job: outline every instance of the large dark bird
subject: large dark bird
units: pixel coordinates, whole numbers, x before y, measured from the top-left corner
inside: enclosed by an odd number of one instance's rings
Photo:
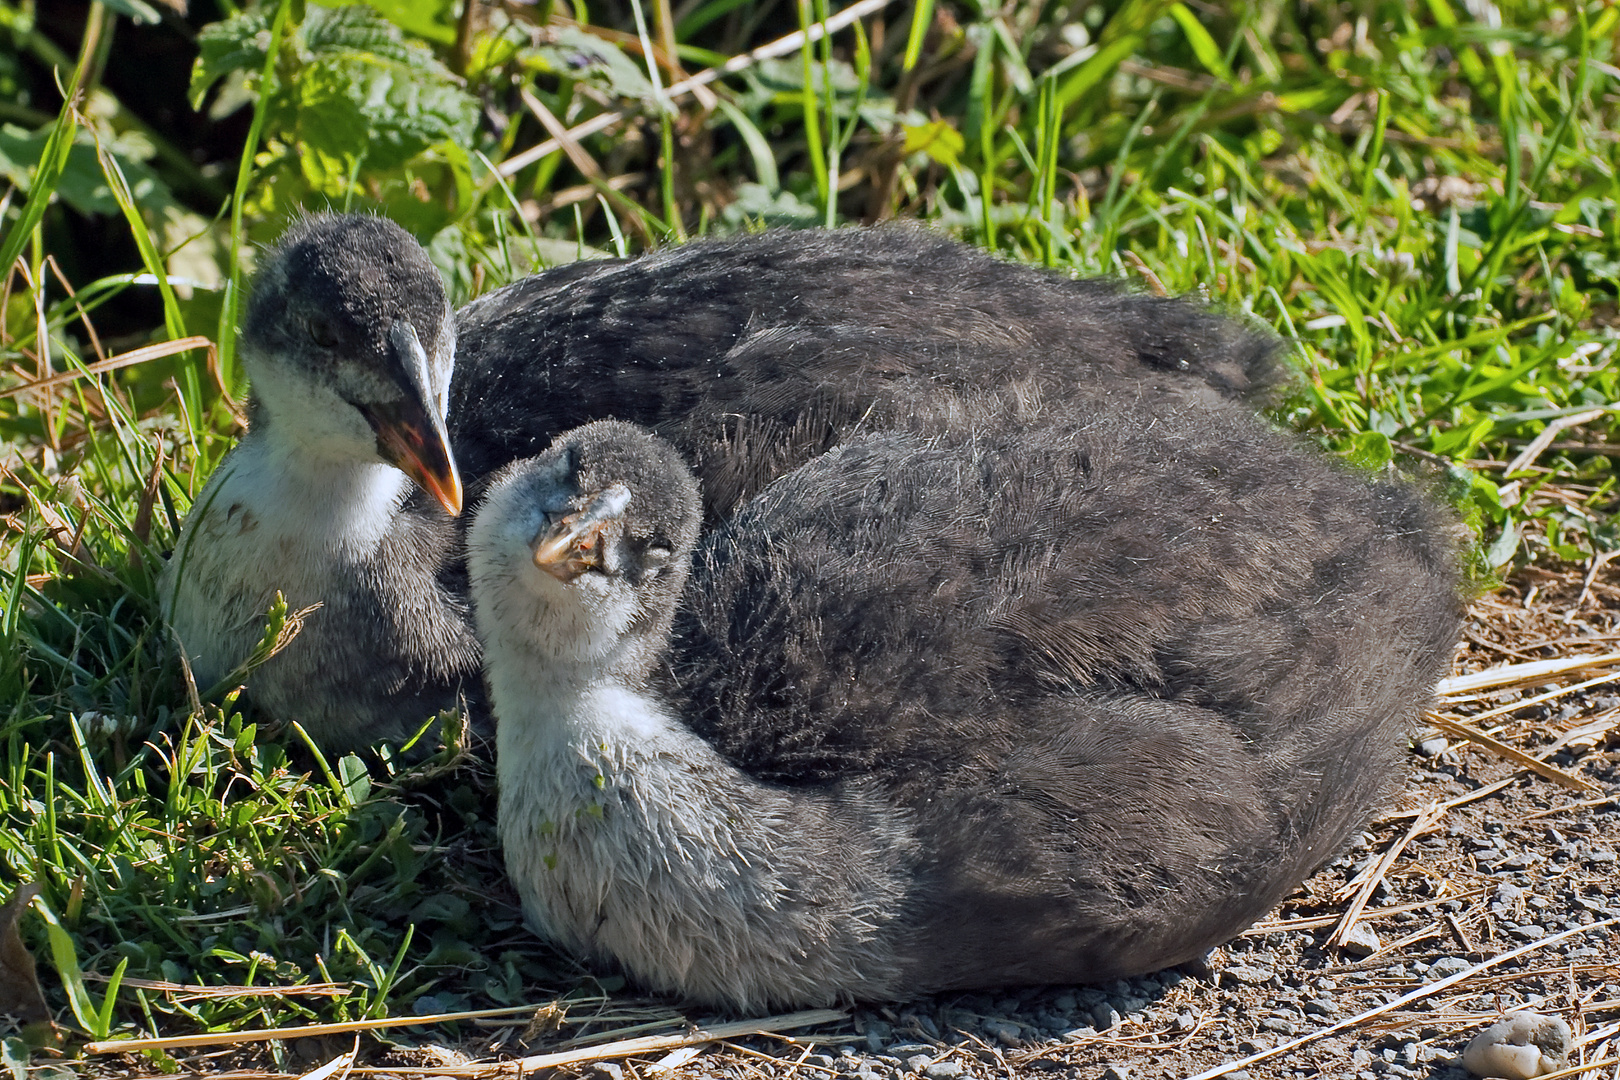
[[[628,424],[592,423],[497,476],[469,534],[472,592],[496,724],[500,832],[509,870],[534,928],[587,956],[616,961],[648,987],[743,1011],[1006,985],[1095,981],[1150,971],[1185,960],[1241,931],[1341,847],[1374,809],[1458,633],[1456,555],[1445,518],[1411,487],[1342,470],[1236,408],[1172,413],[1109,401],[1056,410],[1021,408],[944,433],[859,435],[773,482],[702,540],[699,486],[673,447]]]
[[[694,461],[712,522],[775,477],[857,433],[954,424],[1001,403],[1156,401],[1163,410],[1204,412],[1229,400],[1254,400],[1276,384],[1279,370],[1272,341],[1196,304],[1122,293],[1116,286],[1008,264],[923,230],[898,228],[782,233],[697,243],[634,260],[579,263],[525,279],[478,300],[453,317],[437,274],[418,243],[388,220],[324,214],[299,222],[265,258],[243,321],[240,352],[251,381],[250,429],[200,494],[162,579],[162,605],[202,687],[230,677],[254,649],[277,591],[303,616],[301,632],[247,678],[252,698],[274,717],[300,721],[330,750],[404,738],[437,711],[479,694],[477,642],[471,628],[457,522],[464,478],[473,491],[491,470],[544,449],[558,432],[592,419],[614,417],[653,426]]]

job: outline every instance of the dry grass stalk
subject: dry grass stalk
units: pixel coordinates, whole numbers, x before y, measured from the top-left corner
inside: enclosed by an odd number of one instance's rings
[[[1525,815],[1521,822],[1537,819],[1562,813],[1601,806],[1614,803],[1620,800],[1620,795],[1608,795],[1538,811]]]
[[[1484,721],[1515,712],[1521,709],[1540,704],[1586,689],[1611,682],[1620,677],[1620,673],[1608,672],[1581,682],[1559,687],[1553,690],[1532,697],[1510,702],[1484,712],[1468,716],[1467,721],[1476,727]]]
[[[1251,927],[1239,936],[1248,937],[1266,936],[1270,934],[1320,928],[1332,925],[1342,919],[1340,915],[1303,917],[1259,924]],[[1376,919],[1436,906],[1453,900],[1464,901],[1484,896],[1487,890],[1482,887],[1464,892],[1379,908],[1364,913],[1363,918]]]
[[[1516,774],[1469,792],[1440,804],[1443,809],[1448,810],[1489,797],[1517,783],[1521,776]],[[1396,812],[1379,819],[1379,823],[1389,823],[1400,820],[1415,818],[1426,812],[1426,807],[1417,810]]]
[[[1481,732],[1469,725],[1434,713],[1428,713],[1428,720],[1445,733],[1473,742],[1500,756],[1534,772],[1543,777],[1572,790],[1587,792],[1600,792],[1602,788],[1591,782],[1562,770],[1510,745]]]
[[[1495,689],[1542,682],[1549,676],[1591,668],[1605,667],[1620,663],[1620,651],[1603,654],[1572,657],[1501,666],[1482,671],[1441,679],[1435,691],[1440,697],[1456,697],[1487,689]]]
[[[225,999],[241,997],[285,997],[308,996],[341,997],[349,995],[352,989],[337,983],[325,983],[290,986],[201,985],[179,984],[174,982],[126,977],[121,980],[121,986],[175,995],[181,1000],[208,999]],[[108,982],[110,977],[97,973],[85,972],[84,977],[91,981]]]
[[[1602,417],[1609,413],[1609,408],[1598,408],[1555,419],[1547,423],[1543,431],[1508,464],[1503,477],[1510,477],[1530,465],[1552,444],[1559,434],[1564,431]]]
[[[0,399],[30,392],[49,389],[57,385],[78,379],[85,375],[93,375],[127,367],[198,348],[207,349],[212,364],[216,350],[211,339],[200,335],[188,337],[142,347],[86,366],[82,369],[47,376],[0,391]]]
[[[406,1017],[393,1017],[272,1029],[252,1029],[234,1032],[220,1032],[153,1038],[99,1041],[87,1043],[84,1048],[88,1054],[105,1054],[213,1045],[224,1045],[331,1035],[405,1026],[423,1026],[455,1021],[536,1011],[544,1005],[528,1005]]]
[[[346,1051],[323,1065],[301,1075],[297,1080],[326,1080],[341,1072],[343,1076],[347,1076],[353,1064],[358,1052],[358,1045],[356,1048]]]
[[[757,1020],[732,1022],[704,1028],[694,1028],[679,1034],[640,1037],[588,1048],[535,1055],[519,1059],[454,1067],[411,1068],[391,1067],[356,1067],[354,1073],[456,1077],[469,1079],[524,1075],[534,1070],[664,1052],[702,1044],[755,1035],[766,1035],[785,1030],[836,1022],[846,1018],[846,1011],[819,1009],[780,1015]]]
[[[1620,1056],[1615,1057],[1609,1057],[1596,1061],[1574,1066],[1551,1073],[1544,1074],[1537,1080],[1561,1080],[1587,1073],[1599,1068],[1620,1064]]]
[[[1194,1075],[1186,1080],[1213,1080],[1260,1062],[1284,1055],[1318,1040],[1354,1028],[1420,1000],[1427,999],[1484,971],[1516,958],[1561,942],[1571,937],[1620,924],[1620,918],[1611,918],[1561,932],[1521,946],[1486,960],[1454,975],[1423,986],[1395,1000],[1306,1035]]]
[[[1402,851],[1418,836],[1432,828],[1446,813],[1446,807],[1438,803],[1434,803],[1423,809],[1404,835],[1387,849],[1374,865],[1372,873],[1366,875],[1336,927],[1325,943],[1328,948],[1341,947],[1353,931],[1373,893]]]

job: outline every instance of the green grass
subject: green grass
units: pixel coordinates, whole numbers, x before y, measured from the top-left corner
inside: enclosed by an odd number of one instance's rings
[[[1370,468],[1417,463],[1436,475],[1482,538],[1482,564],[1589,559],[1611,549],[1620,278],[1614,51],[1620,8],[1501,0],[1499,27],[1479,22],[1459,3],[1175,3],[890,5],[862,24],[713,84],[715,109],[666,92],[681,77],[670,58],[649,78],[641,43],[670,44],[687,75],[828,15],[826,0],[558,6],[547,29],[503,19],[463,27],[449,0],[376,0],[374,9],[268,2],[233,17],[198,0],[194,103],[252,120],[193,147],[102,87],[112,84],[137,4],[106,3],[74,44],[47,39],[17,0],[0,0],[0,118],[1,252],[12,269],[0,317],[0,511],[0,894],[34,881],[43,891],[20,927],[72,1038],[223,1030],[538,1001],[580,987],[580,974],[522,933],[493,849],[489,776],[451,747],[411,770],[319,759],[295,731],[260,731],[230,693],[191,687],[155,613],[155,571],[201,483],[237,434],[240,386],[229,333],[250,254],[300,206],[379,209],[426,242],[458,302],[553,261],[765,225],[918,217],[1006,256],[1211,299],[1276,328],[1293,346],[1302,377],[1278,418]],[[504,174],[494,167],[547,137],[524,96],[570,125],[619,108],[638,118]],[[20,393],[29,381],[193,334],[215,344]],[[277,987],[337,983],[347,993],[190,998],[141,985],[150,982]],[[1503,468],[1552,421],[1597,409],[1514,476]],[[139,41],[189,33],[174,17]],[[81,88],[78,110],[64,108],[57,85]]]

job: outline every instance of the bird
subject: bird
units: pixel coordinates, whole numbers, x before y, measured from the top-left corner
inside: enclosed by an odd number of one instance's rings
[[[325,750],[342,751],[408,740],[428,718],[453,707],[483,717],[478,645],[468,606],[459,507],[498,468],[542,451],[559,432],[605,416],[646,424],[673,440],[695,462],[712,524],[771,480],[858,432],[950,421],[1009,399],[1156,399],[1165,410],[1268,401],[1287,376],[1273,337],[1199,303],[1148,296],[1002,261],[922,228],[850,228],[701,241],[642,257],[573,263],[522,279],[453,312],[438,273],[419,243],[391,220],[367,215],[317,214],[298,220],[262,258],[241,324],[240,355],[250,382],[247,431],[199,493],[159,581],[159,606],[198,687],[245,681],[249,699],[268,717],[299,721]],[[279,593],[297,630],[247,672]]]
[[[499,840],[531,927],[592,962],[614,963],[647,988],[731,1012],[906,999],[944,991],[1105,981],[1182,963],[1241,932],[1355,836],[1395,778],[1406,733],[1431,695],[1459,631],[1457,528],[1414,484],[1356,474],[1238,407],[1170,414],[1110,401],[985,415],[948,430],[859,434],[769,483],[707,532],[699,481],[674,445],[633,424],[594,421],[493,476],[467,538],[471,591],[495,722]]]

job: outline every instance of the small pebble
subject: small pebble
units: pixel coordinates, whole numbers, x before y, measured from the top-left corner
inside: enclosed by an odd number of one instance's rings
[[[1277,974],[1269,968],[1245,965],[1233,965],[1224,969],[1221,974],[1226,977],[1240,983],[1247,985],[1267,985]]]
[[[1098,1031],[1104,1031],[1112,1028],[1120,1023],[1121,1018],[1119,1013],[1111,1004],[1104,1002],[1094,1007],[1091,1012],[1093,1024]]]
[[[931,1080],[955,1080],[963,1074],[965,1068],[961,1062],[952,1060],[931,1063],[922,1070],[924,1076]]]
[[[1529,1080],[1566,1067],[1571,1032],[1562,1018],[1521,1011],[1486,1029],[1469,1042],[1462,1052],[1462,1063],[1475,1076],[1499,1078],[1503,1080]]]
[[[1380,938],[1370,927],[1361,924],[1354,927],[1341,946],[1346,953],[1355,956],[1368,956],[1379,951],[1382,946]]]
[[[593,1062],[587,1068],[585,1075],[592,1080],[623,1080],[624,1071],[621,1065],[610,1062]]]
[[[1422,756],[1431,758],[1436,757],[1446,752],[1450,744],[1444,736],[1436,734],[1421,740],[1417,745],[1417,751]]]

